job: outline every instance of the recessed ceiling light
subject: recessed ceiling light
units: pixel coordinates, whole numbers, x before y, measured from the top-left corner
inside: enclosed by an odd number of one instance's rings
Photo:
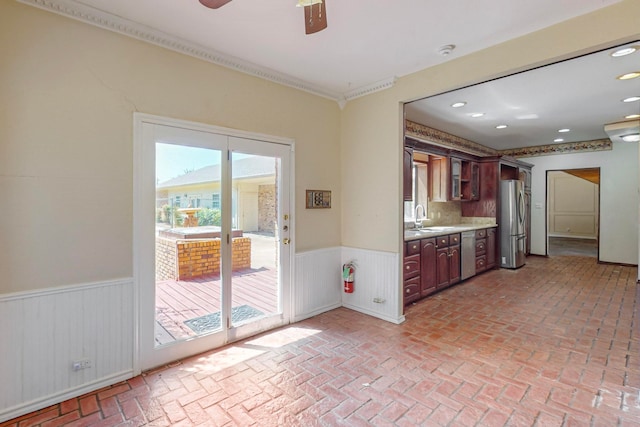
[[[629,102],[634,102],[640,100],[640,96],[634,96],[622,100],[622,102],[628,103]]]
[[[636,134],[632,134],[624,135],[621,137],[623,141],[628,142],[640,142],[640,133],[634,133]]]
[[[626,119],[631,119],[640,118],[640,114],[633,114],[625,116]]]
[[[451,107],[455,108],[459,108],[465,106],[466,104],[466,102],[458,102],[451,104]]]
[[[508,127],[507,125],[503,124],[499,125],[498,126],[497,124],[496,129],[504,129]]]
[[[611,53],[611,56],[615,57],[619,57],[628,55],[633,53],[637,51],[637,47],[635,47],[631,46],[631,47],[622,48],[615,51]]]
[[[559,133],[563,133],[570,132],[570,129],[568,128],[562,128],[564,129],[559,129],[558,131]]]
[[[471,117],[476,118],[484,116],[485,113],[474,113],[470,114]]]
[[[628,73],[618,76],[617,79],[620,80],[626,80],[633,79],[639,77],[640,77],[640,71],[636,71]]]
[[[558,138],[554,139],[554,142],[562,142],[565,140],[562,138]]]

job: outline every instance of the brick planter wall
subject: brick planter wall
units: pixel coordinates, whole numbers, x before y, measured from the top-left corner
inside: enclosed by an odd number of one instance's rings
[[[216,274],[220,273],[220,239],[182,240],[167,239],[158,237],[156,241],[156,280],[172,279],[177,280],[183,280]],[[232,270],[246,269],[251,267],[251,239],[247,237],[232,238]]]

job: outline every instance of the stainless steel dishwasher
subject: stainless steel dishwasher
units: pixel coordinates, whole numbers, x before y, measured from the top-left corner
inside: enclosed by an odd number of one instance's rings
[[[461,233],[461,280],[474,276],[476,274],[475,253],[476,249],[475,246],[475,231],[466,231]]]

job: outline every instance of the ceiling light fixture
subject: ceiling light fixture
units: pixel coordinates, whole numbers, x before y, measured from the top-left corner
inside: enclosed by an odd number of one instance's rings
[[[562,138],[558,138],[554,139],[554,142],[559,143],[557,142],[562,142],[565,140]]]
[[[626,142],[640,142],[640,133],[636,133],[634,134],[630,134],[621,136],[622,140]]]
[[[568,128],[562,128],[564,129],[559,129],[558,132],[561,133],[565,133],[570,132],[570,129]]]
[[[507,125],[503,124],[499,125],[498,126],[497,124],[496,129],[504,129],[508,127]]]
[[[478,118],[484,116],[485,113],[473,113],[469,115],[473,118]]]
[[[458,102],[451,104],[451,107],[455,108],[459,108],[465,106],[466,104],[466,102]]]
[[[617,79],[620,80],[626,80],[633,79],[639,77],[640,77],[640,71],[636,71],[628,73],[618,76]]]
[[[634,96],[622,100],[622,102],[628,103],[631,102],[639,101],[640,100],[640,96]]]
[[[627,119],[633,119],[640,118],[640,114],[631,114],[624,117]]]
[[[631,46],[632,47],[627,47],[619,49],[611,53],[612,58],[613,57],[620,57],[628,55],[633,53],[637,51],[638,49],[637,47]]]

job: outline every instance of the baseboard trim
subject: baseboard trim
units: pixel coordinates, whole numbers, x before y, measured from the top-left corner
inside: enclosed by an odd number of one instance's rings
[[[133,370],[126,371],[111,375],[89,383],[86,383],[81,386],[69,389],[38,399],[8,408],[0,412],[0,422],[4,422],[18,417],[62,402],[66,400],[86,394],[104,387],[110,386],[129,379],[133,377]]]
[[[343,304],[342,306],[349,309],[374,317],[396,324],[401,324],[406,320],[404,315],[402,315],[397,318],[393,318],[385,315],[378,312],[370,311],[361,307],[356,306],[349,304]]]
[[[336,303],[319,308],[311,312],[298,315],[293,318],[291,323],[295,323],[324,313],[344,306],[340,303]]]

